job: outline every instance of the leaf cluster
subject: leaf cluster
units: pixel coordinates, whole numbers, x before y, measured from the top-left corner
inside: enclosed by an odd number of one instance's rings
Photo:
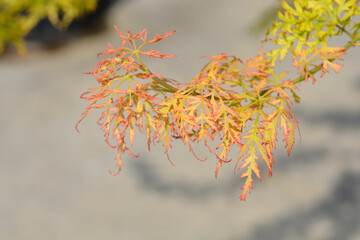
[[[193,150],[192,144],[202,142],[217,159],[215,177],[224,163],[233,162],[227,157],[231,148],[239,149],[235,161],[234,172],[241,171],[239,178],[245,179],[239,199],[245,200],[247,195],[252,189],[255,176],[261,180],[261,175],[258,163],[262,160],[266,163],[269,176],[272,176],[272,167],[274,163],[273,152],[277,145],[278,131],[282,131],[282,138],[289,156],[295,141],[295,134],[298,123],[291,108],[292,104],[301,100],[296,93],[299,83],[310,78],[315,82],[317,78],[316,72],[321,71],[321,77],[328,73],[330,68],[338,72],[341,66],[338,62],[349,47],[358,45],[360,24],[350,20],[359,13],[359,2],[352,0],[339,0],[335,1],[321,0],[294,0],[292,7],[285,1],[280,1],[283,7],[267,33],[265,43],[273,42],[276,48],[268,52],[263,52],[262,47],[256,56],[245,61],[235,56],[224,54],[208,57],[209,61],[195,77],[187,85],[151,72],[142,61],[143,56],[163,59],[176,56],[163,54],[158,51],[144,51],[143,47],[157,42],[173,34],[175,31],[156,36],[148,41],[146,28],[135,35],[128,31],[124,34],[115,27],[121,39],[121,47],[115,48],[109,44],[106,51],[100,54],[107,58],[98,63],[91,73],[98,81],[99,87],[91,89],[83,94],[82,98],[90,102],[79,122],[93,110],[99,108],[104,109],[98,122],[105,133],[106,141],[119,152],[116,157],[118,170],[122,167],[122,154],[126,153],[136,157],[131,151],[136,128],[145,133],[148,143],[149,150],[152,143],[161,143],[167,156],[173,140],[181,139],[196,156]],[[278,61],[283,59],[288,53],[293,57],[292,66],[297,69],[298,75],[295,79],[287,78],[287,72],[276,73],[275,68]],[[349,43],[342,46],[329,47],[327,43],[333,37],[344,33],[350,37]],[[116,146],[112,146],[109,142],[110,135],[116,142]],[[219,140],[220,144],[213,146],[215,140]]]
[[[87,12],[95,10],[98,0],[0,0],[0,54],[2,53],[7,43],[11,43],[14,44],[20,54],[25,53],[24,41],[23,40],[26,35],[35,27],[40,20],[47,18],[55,26],[61,29],[63,29],[70,24],[73,19],[82,15]]]

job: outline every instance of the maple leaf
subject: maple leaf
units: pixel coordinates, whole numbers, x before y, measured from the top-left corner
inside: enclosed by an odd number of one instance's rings
[[[168,37],[169,36],[174,35],[172,34],[176,33],[176,30],[169,32],[162,35],[160,35],[157,33],[156,32],[156,36],[151,40],[145,43],[149,44],[155,43],[163,39]],[[145,40],[143,41],[145,42]]]
[[[176,55],[170,55],[164,54],[160,54],[160,51],[157,51],[153,50],[151,51],[139,51],[139,53],[142,53],[140,54],[145,55],[156,58],[161,58],[163,59],[172,57],[176,57]]]
[[[105,142],[112,148],[116,148],[118,152],[115,158],[117,161],[116,166],[118,170],[114,175],[118,173],[122,166],[122,154],[126,153],[133,157],[138,157],[131,150],[134,141],[136,128],[145,133],[148,141],[148,147],[150,151],[150,143],[164,131],[159,126],[160,121],[167,121],[158,117],[160,113],[157,108],[157,104],[161,99],[156,97],[150,91],[157,88],[160,83],[165,86],[170,86],[165,78],[159,81],[160,73],[155,74],[149,71],[143,64],[140,59],[138,53],[152,57],[159,58],[166,58],[176,56],[163,54],[158,51],[140,51],[145,44],[152,43],[159,41],[174,33],[174,32],[169,33],[160,36],[156,35],[152,41],[146,43],[147,35],[146,28],[135,34],[128,31],[124,35],[114,26],[121,38],[121,45],[123,46],[116,49],[109,43],[105,51],[99,54],[110,57],[99,62],[90,73],[94,76],[100,86],[89,90],[80,96],[87,101],[91,101],[91,103],[86,109],[76,126],[77,130],[80,122],[94,109],[104,109],[98,121],[99,126],[104,132]],[[166,132],[166,147],[171,146],[167,135],[170,126],[165,124]],[[110,137],[117,142],[115,146],[110,143]],[[123,90],[119,88],[127,83],[127,89]],[[135,42],[142,39],[143,44],[137,45]],[[130,145],[126,144],[129,137]]]

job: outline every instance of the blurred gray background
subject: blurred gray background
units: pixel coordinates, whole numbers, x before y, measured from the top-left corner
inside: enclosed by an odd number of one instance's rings
[[[179,55],[173,59],[148,61],[153,72],[161,71],[165,76],[184,82],[190,81],[207,61],[199,57],[224,53],[233,54],[245,60],[257,53],[264,34],[255,34],[251,27],[275,5],[277,1],[203,0],[128,0],[115,3],[108,12],[103,26],[104,30],[94,34],[80,35],[60,47],[46,48],[35,42],[28,43],[28,55],[23,59],[11,51],[0,57],[0,162],[0,240],[112,239],[137,240],[143,239],[206,240],[265,239],[355,239],[360,239],[360,140],[360,49],[351,49],[344,58],[344,66],[338,74],[332,72],[313,86],[310,82],[301,84],[301,103],[293,107],[300,126],[302,142],[297,141],[289,158],[280,139],[278,146],[272,178],[267,177],[266,166],[262,165],[263,182],[255,181],[254,190],[243,203],[238,200],[243,182],[233,175],[234,164],[224,164],[217,180],[213,177],[217,160],[212,156],[205,162],[198,162],[181,142],[175,143],[170,154],[175,167],[168,162],[161,146],[154,146],[150,153],[146,151],[146,142],[141,135],[136,138],[134,150],[142,155],[136,159],[125,157],[123,171],[116,177],[109,176],[108,169],[115,170],[114,151],[108,148],[96,122],[100,112],[93,112],[80,126],[80,134],[75,131],[75,125],[87,103],[78,98],[87,88],[96,87],[96,81],[82,72],[90,71],[99,60],[96,56],[108,42],[116,46],[121,43],[113,25],[136,32],[146,27],[151,37],[157,32],[163,33],[176,29],[177,33],[155,46],[165,53]],[[197,151],[201,157],[208,155],[205,148],[198,146]]]

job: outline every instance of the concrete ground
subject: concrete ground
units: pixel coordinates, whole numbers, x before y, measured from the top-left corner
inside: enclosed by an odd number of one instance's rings
[[[238,200],[242,182],[233,175],[233,164],[223,166],[218,179],[214,179],[215,159],[211,157],[207,162],[198,162],[181,143],[176,143],[170,154],[176,166],[170,164],[159,146],[155,146],[150,154],[145,150],[145,142],[140,135],[135,144],[135,152],[142,153],[138,159],[125,158],[123,172],[114,178],[107,173],[109,169],[114,170],[114,151],[108,148],[96,123],[98,113],[93,113],[80,126],[80,135],[74,127],[87,103],[79,100],[79,95],[88,88],[97,86],[95,80],[81,73],[91,70],[98,60],[96,54],[105,49],[105,43],[120,44],[119,38],[112,25],[135,32],[145,27],[153,34],[157,31],[161,33],[176,29],[177,33],[157,45],[158,49],[166,53],[179,55],[176,59],[154,61],[149,63],[154,72],[161,71],[166,76],[185,82],[190,80],[206,62],[200,56],[230,53],[245,59],[256,54],[263,36],[252,33],[249,26],[277,1],[199,0],[129,0],[113,7],[107,18],[108,28],[100,34],[80,37],[57,49],[47,50],[30,43],[28,55],[25,59],[9,53],[0,58],[0,232],[0,239],[13,240],[113,239],[134,240],[152,239],[191,240],[279,239],[294,240],[360,239],[360,86],[359,49],[351,49],[344,58],[344,66],[338,74],[332,73],[315,84],[302,84],[300,94],[302,101],[293,108],[301,128],[302,142],[297,142],[289,158],[279,141],[272,179],[267,179],[265,166],[261,166],[264,173],[263,182],[255,182],[254,190],[243,203]],[[199,145],[200,154],[206,156],[206,151]]]

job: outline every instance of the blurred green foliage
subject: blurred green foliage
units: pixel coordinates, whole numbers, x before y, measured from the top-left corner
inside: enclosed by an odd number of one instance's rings
[[[0,55],[4,50],[6,45],[13,44],[16,48],[19,54],[25,54],[26,52],[24,42],[24,38],[37,24],[41,19],[48,19],[56,27],[60,29],[64,29],[71,23],[73,19],[96,9],[98,0],[0,0]]]

